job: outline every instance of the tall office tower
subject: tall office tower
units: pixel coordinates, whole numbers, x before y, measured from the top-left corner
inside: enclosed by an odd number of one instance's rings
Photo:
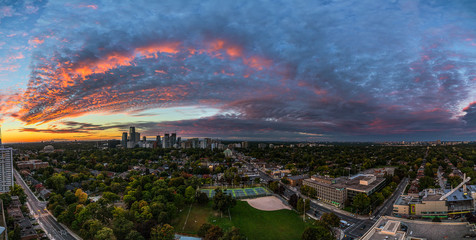
[[[143,142],[146,142],[146,136],[143,136]]]
[[[140,140],[140,134],[141,133],[137,132],[135,134],[135,142],[133,143],[138,143]]]
[[[1,128],[0,131],[0,193],[10,192],[10,187],[13,187],[14,183],[13,178],[13,149],[11,148],[5,148],[1,143]]]
[[[122,137],[122,141],[121,143],[124,148],[127,148],[127,139],[128,141],[127,136],[128,136],[127,132],[123,132]]]
[[[161,140],[161,136],[159,135],[157,135],[156,139],[156,143],[157,147],[162,147]]]
[[[165,133],[163,139],[163,148],[170,148],[170,144],[169,135],[168,133]]]
[[[136,136],[135,127],[130,127],[129,134],[130,137],[129,141],[135,144],[136,140],[135,138]]]
[[[170,147],[173,147],[176,143],[176,133],[172,133],[171,135],[170,142]]]

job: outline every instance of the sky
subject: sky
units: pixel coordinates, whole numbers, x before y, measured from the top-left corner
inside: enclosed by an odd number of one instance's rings
[[[132,125],[143,135],[150,136],[176,131],[182,137],[208,137],[234,140],[313,141],[402,141],[445,140],[476,140],[476,1],[418,0],[275,0],[234,1],[230,0],[92,1],[0,0],[0,117],[4,142],[24,142],[54,140],[78,140],[117,139]]]

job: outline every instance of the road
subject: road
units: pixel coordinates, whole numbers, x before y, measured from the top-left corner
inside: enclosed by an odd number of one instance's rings
[[[38,199],[33,193],[21,177],[19,173],[14,169],[14,174],[16,183],[22,187],[27,196],[27,204],[30,210],[50,239],[59,240],[72,240],[81,239],[72,235],[64,226],[57,222],[53,216],[49,212],[46,207],[47,202],[39,201]]]

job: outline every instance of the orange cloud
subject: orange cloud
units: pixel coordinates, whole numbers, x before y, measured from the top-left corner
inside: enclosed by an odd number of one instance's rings
[[[40,39],[37,37],[35,37],[35,38],[28,41],[29,43],[30,44],[35,45],[39,45],[44,43],[44,39]]]
[[[246,53],[243,48],[222,39],[217,39],[200,44],[195,47],[185,46],[184,43],[171,41],[150,44],[134,48],[128,51],[121,51],[111,52],[100,57],[85,59],[80,61],[51,59],[39,59],[44,61],[43,66],[37,67],[34,71],[34,75],[22,97],[21,108],[16,115],[21,120],[28,124],[41,123],[72,116],[78,116],[87,112],[101,111],[117,111],[125,109],[135,108],[135,102],[146,102],[150,105],[161,105],[184,98],[188,93],[190,85],[178,87],[164,87],[140,90],[140,92],[125,92],[109,87],[98,89],[82,97],[80,103],[71,104],[70,94],[64,94],[74,89],[81,89],[81,84],[88,79],[87,77],[93,74],[103,74],[122,66],[133,66],[136,59],[157,58],[163,53],[169,57],[176,57],[180,53],[193,54],[206,54],[213,58],[236,60],[241,58],[242,64],[248,66],[247,76],[256,71],[263,71],[269,69],[274,62],[263,57]],[[219,73],[230,76],[234,76],[233,72],[223,70]],[[133,73],[130,77],[139,77],[145,73]],[[155,70],[155,73],[168,74],[163,70]],[[36,37],[33,42],[41,42]]]

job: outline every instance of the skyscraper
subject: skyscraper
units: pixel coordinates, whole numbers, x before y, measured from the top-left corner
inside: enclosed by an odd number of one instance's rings
[[[173,147],[176,143],[176,133],[172,133],[171,135],[170,142],[170,147]]]
[[[129,141],[133,143],[133,146],[136,142],[135,136],[136,137],[135,127],[133,127],[131,126],[129,130],[129,134],[130,138]]]
[[[163,148],[170,148],[170,144],[169,135],[168,133],[165,133],[163,139]]]
[[[124,148],[127,148],[127,140],[128,142],[127,136],[128,136],[127,132],[123,132],[122,137],[122,141],[121,143]]]
[[[1,128],[0,130],[0,192],[3,193],[8,192],[10,191],[10,187],[13,187],[14,183],[13,178],[13,152],[12,148],[5,148],[1,142]]]
[[[157,135],[156,140],[156,146],[160,148],[161,146],[162,148],[161,140],[161,136],[159,135]]]

